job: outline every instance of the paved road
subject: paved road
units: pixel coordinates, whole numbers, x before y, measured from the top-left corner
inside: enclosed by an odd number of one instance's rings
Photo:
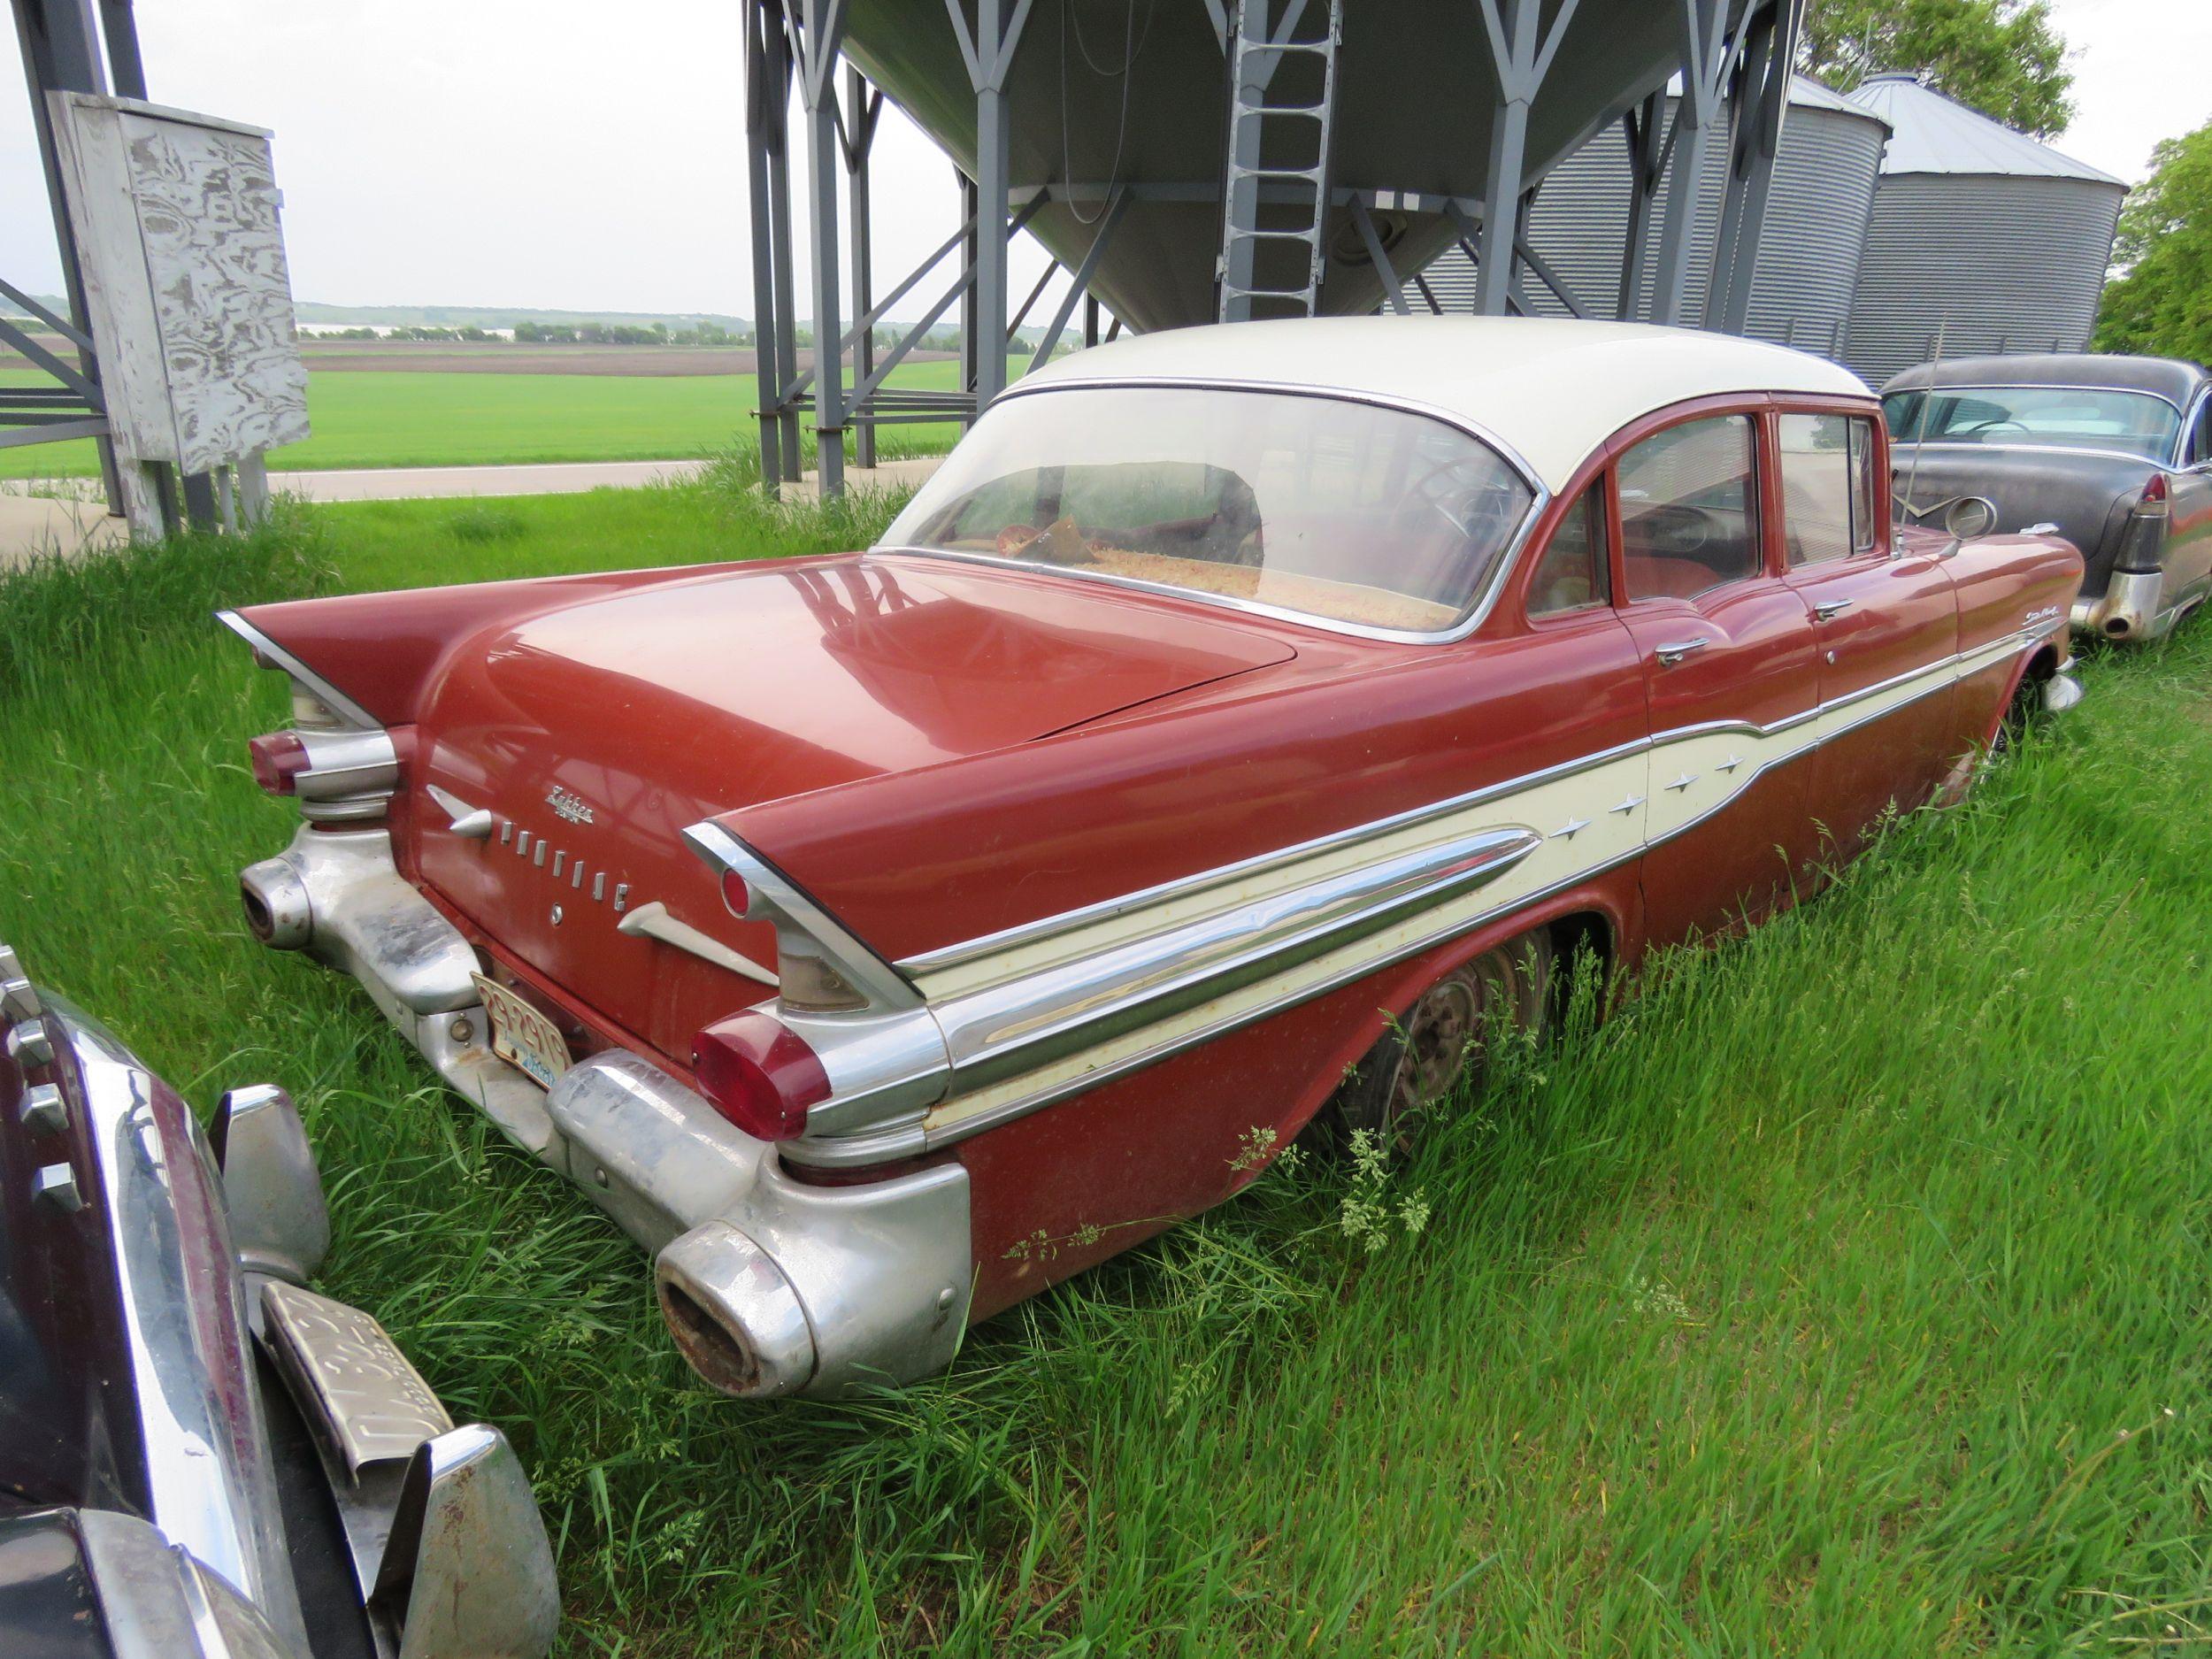
[[[610,463],[519,465],[460,467],[272,472],[272,489],[297,494],[317,502],[522,495],[573,493],[602,488],[627,488],[695,477],[707,464],[696,459]],[[870,472],[849,466],[846,474],[849,488],[880,488],[919,483],[937,468],[938,457],[887,461]],[[817,475],[809,472],[803,487],[813,488]]]
[[[707,463],[691,460],[284,472],[271,473],[272,488],[322,502],[512,496],[573,493],[603,488],[628,488],[695,477]],[[125,540],[122,520],[109,518],[100,500],[79,501],[0,493],[0,569],[43,553],[73,554]],[[849,488],[881,488],[920,483],[940,465],[938,457],[887,462],[872,471],[846,470]],[[817,476],[810,472],[801,489],[814,488]]]
[[[319,502],[522,495],[573,493],[605,487],[626,488],[696,476],[706,463],[688,460],[272,472],[271,488]]]

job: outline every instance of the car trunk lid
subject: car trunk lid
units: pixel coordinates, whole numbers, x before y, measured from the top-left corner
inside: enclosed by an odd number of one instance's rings
[[[449,652],[420,707],[408,839],[418,873],[510,961],[680,1064],[699,1025],[772,992],[685,939],[686,930],[772,970],[773,933],[729,917],[709,872],[680,840],[689,824],[738,808],[1030,741],[1295,655],[1287,639],[1184,605],[1071,580],[891,555],[767,565],[605,596],[498,625]],[[452,827],[475,808],[490,810],[493,831],[480,840]]]

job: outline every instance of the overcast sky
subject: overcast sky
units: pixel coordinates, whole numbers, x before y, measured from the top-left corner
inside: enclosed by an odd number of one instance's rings
[[[137,9],[152,98],[273,128],[296,297],[339,303],[444,303],[615,311],[718,311],[753,316],[741,131],[741,67],[735,0],[648,0],[620,9],[564,0],[398,0],[343,6],[303,0],[168,0]],[[2206,0],[2054,0],[2056,20],[2073,49],[2078,120],[2057,148],[2130,180],[2143,176],[2153,143],[2212,119],[2212,4]],[[957,204],[949,164],[895,111],[887,114],[876,153],[878,271],[901,273],[948,234]],[[59,279],[25,96],[0,92],[0,276],[30,291],[55,292]],[[1022,287],[1044,267],[1031,249],[1016,266]]]

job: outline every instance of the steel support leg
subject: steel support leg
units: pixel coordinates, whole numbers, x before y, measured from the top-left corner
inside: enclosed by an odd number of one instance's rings
[[[975,296],[978,336],[975,347],[976,393],[979,413],[1006,387],[1008,376],[1006,338],[1009,302],[1009,246],[1004,228],[1010,210],[1010,113],[1004,88],[987,87],[978,93],[977,249]],[[997,10],[997,0],[983,0],[987,14]]]
[[[1522,235],[1528,113],[1577,10],[1577,0],[1561,0],[1548,27],[1540,28],[1539,0],[1475,0],[1491,54],[1495,96],[1490,127],[1491,142],[1478,253],[1476,312],[1485,315],[1504,315],[1514,296],[1515,250]]]
[[[1631,190],[1624,242],[1622,273],[1617,312],[1619,320],[1635,320],[1647,257],[1651,209],[1662,178],[1663,93],[1653,93],[1638,109],[1622,117],[1631,170]]]
[[[976,224],[973,349],[978,412],[1008,385],[1008,282],[1010,149],[1010,108],[1006,88],[1008,76],[1033,0],[977,0],[977,23],[970,30],[961,0],[947,0],[977,99]]]
[[[975,284],[971,280],[962,290],[960,303],[959,368],[963,389],[972,396],[976,392],[979,357],[978,346],[980,330]],[[978,190],[973,181],[956,170],[965,234],[962,251],[963,270],[972,273],[976,269],[982,234],[979,216]],[[965,419],[972,425],[973,411]]]
[[[866,319],[873,309],[871,180],[872,148],[883,97],[879,91],[872,91],[857,69],[849,67],[846,77],[848,120],[848,210],[850,225],[851,271],[855,318]],[[875,427],[864,411],[856,409],[855,463],[865,470],[877,465]],[[854,347],[854,385],[865,385],[874,369],[874,330],[872,325],[861,328]]]
[[[773,495],[781,479],[781,404],[787,382],[782,377],[782,306],[778,294],[774,220],[780,204],[772,183],[772,153],[780,142],[787,102],[788,80],[782,66],[782,28],[780,7],[772,0],[744,0],[746,133],[753,285],[755,295],[755,348],[760,472],[764,488]]]
[[[1718,115],[1722,84],[1726,67],[1724,49],[1727,0],[1678,0],[1682,32],[1681,91],[1668,142],[1671,172],[1655,275],[1651,321],[1674,325],[1683,317],[1689,266],[1689,247],[1703,168],[1707,137]]]
[[[771,6],[771,19],[777,23],[774,68],[784,91],[772,108],[772,130],[769,162],[771,251],[779,313],[776,342],[778,387],[782,396],[778,410],[780,481],[796,483],[803,474],[800,412],[789,402],[789,389],[797,377],[797,315],[788,150],[786,131],[791,66],[787,34],[782,26],[782,7],[780,2]]]
[[[1747,328],[1758,251],[1786,113],[1800,16],[1800,0],[1773,0],[1773,5],[1754,22],[1735,78],[1736,130],[1732,142],[1729,188],[1715,254],[1715,271],[1705,312],[1707,326],[1740,334]]]
[[[841,494],[845,420],[839,220],[839,184],[841,166],[836,65],[844,28],[846,0],[801,0],[803,24],[799,42],[799,89],[807,115],[808,172],[807,211],[810,243],[814,348],[814,420],[820,492],[826,496]]]
[[[1489,165],[1486,174],[1478,265],[1475,308],[1478,315],[1503,316],[1510,293],[1525,157],[1529,104],[1524,100],[1502,99],[1493,107]]]

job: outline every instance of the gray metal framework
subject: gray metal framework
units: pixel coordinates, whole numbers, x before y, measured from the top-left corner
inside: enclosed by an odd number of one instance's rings
[[[101,0],[96,24],[92,0],[12,0],[14,21],[56,236],[68,317],[60,317],[6,280],[0,280],[0,294],[61,337],[77,358],[73,365],[6,319],[0,319],[0,340],[50,378],[54,384],[0,388],[0,449],[89,436],[97,440],[109,502],[121,500],[96,348],[90,334],[81,265],[65,202],[60,162],[46,97],[50,91],[75,91],[143,98],[146,88],[130,0]]]
[[[847,430],[864,465],[874,460],[874,430],[883,425],[972,418],[1008,386],[1016,335],[1060,268],[1070,283],[1030,366],[1051,356],[1083,302],[1085,343],[1099,339],[1099,306],[1087,289],[1100,261],[1133,204],[1210,206],[1224,227],[1216,288],[1224,317],[1249,313],[1229,289],[1249,285],[1250,240],[1237,234],[1263,204],[1310,219],[1315,195],[1348,215],[1394,311],[1408,311],[1382,221],[1394,211],[1442,216],[1477,268],[1477,313],[1530,312],[1532,280],[1578,317],[1593,312],[1528,242],[1526,217],[1542,180],[1528,175],[1530,111],[1554,66],[1582,0],[1464,0],[1487,42],[1492,70],[1473,90],[1488,103],[1490,146],[1481,198],[1349,187],[1328,178],[1329,165],[1275,179],[1234,146],[1238,42],[1263,65],[1266,44],[1295,40],[1311,0],[1199,0],[1223,58],[1224,132],[1210,182],[1064,180],[1010,188],[1008,81],[1034,0],[943,0],[975,104],[974,165],[961,171],[961,220],[930,257],[878,297],[867,226],[870,150],[883,95],[849,66],[841,91],[836,68],[850,0],[744,0],[749,160],[763,480],[771,491],[802,476],[803,418],[810,414],[823,491],[841,488]],[[1655,321],[1680,322],[1691,260],[1686,199],[1663,215],[1656,247],[1647,256],[1650,217],[1663,180],[1678,195],[1689,189],[1724,106],[1734,108],[1723,220],[1702,325],[1743,333],[1804,0],[1655,0],[1672,15],[1684,93],[1668,123],[1663,89],[1654,89],[1624,116],[1636,179],[1622,254],[1620,295],[1632,302],[1654,261]],[[1012,239],[1048,203],[1073,211],[1094,227],[1087,250],[1051,268],[1010,317],[1008,257]],[[787,124],[795,86],[805,117],[815,362],[800,369]],[[961,308],[962,385],[949,392],[887,388],[887,376],[956,304]],[[934,275],[936,299],[879,355],[876,326]],[[842,161],[851,226],[849,273],[856,317],[843,320],[836,169]],[[1231,188],[1250,192],[1245,212],[1232,211]],[[1593,130],[1611,111],[1592,109]]]
[[[92,336],[81,254],[71,220],[47,95],[72,91],[143,100],[149,96],[131,0],[11,0],[54,227],[68,316],[59,316],[3,279],[0,294],[62,338],[77,360],[73,364],[5,319],[0,319],[0,339],[51,379],[54,384],[0,388],[0,449],[90,436],[96,441],[110,511],[121,515],[127,500],[134,500],[134,524],[165,529],[187,522],[196,527],[235,526],[242,511],[256,517],[265,491],[259,465],[239,469],[235,484],[228,473],[182,475],[166,464],[148,464],[144,485],[117,465],[101,377],[101,343]]]

